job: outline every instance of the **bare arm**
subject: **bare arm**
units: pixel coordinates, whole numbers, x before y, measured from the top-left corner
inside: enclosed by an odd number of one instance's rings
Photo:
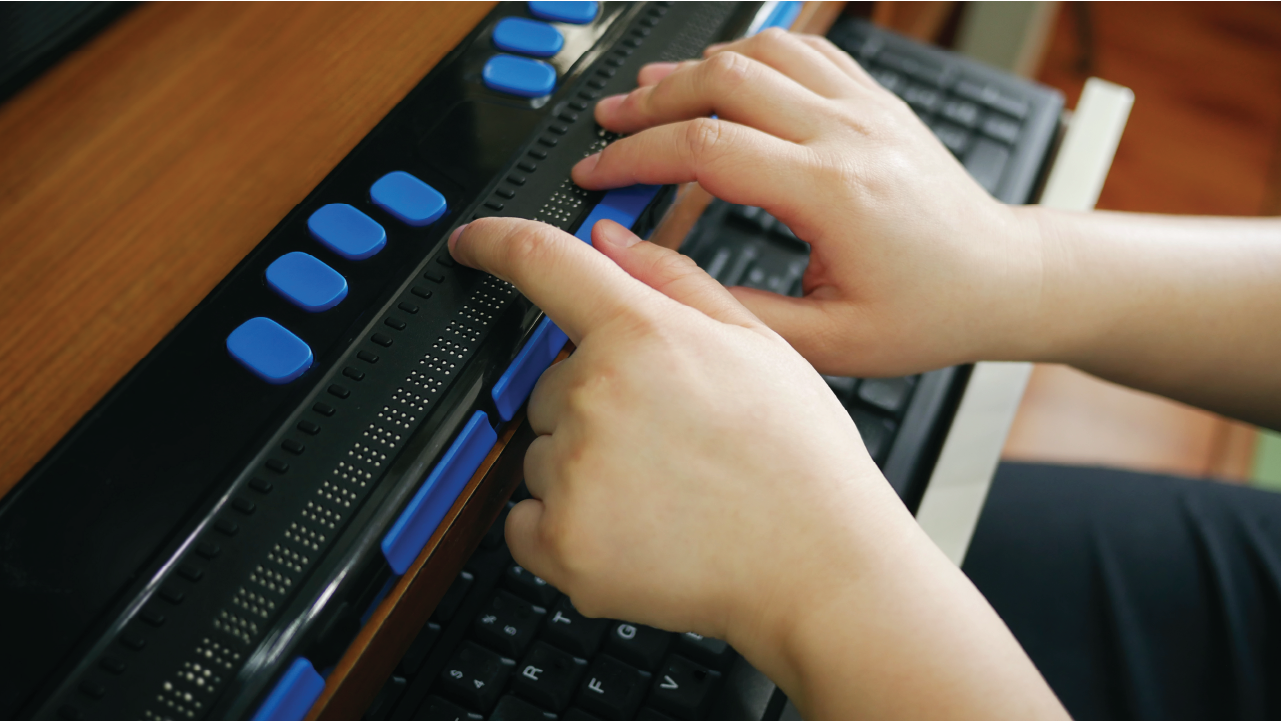
[[[1234,219],[1145,215],[1099,212],[1084,214],[1027,208],[1037,219],[1045,261],[1044,292],[1034,301],[1040,308],[1024,337],[1031,342],[1025,347],[1012,347],[998,355],[1066,363],[1115,382],[1156,393],[1264,426],[1281,429],[1281,219]]]
[[[743,287],[733,294],[823,372],[847,375],[899,375],[976,360],[1043,360],[1069,363],[1100,376],[1272,427],[1281,426],[1281,225],[1281,221],[1063,212],[1001,205],[982,190],[907,106],[875,83],[848,57],[821,39],[767,33],[712,51],[706,61],[643,69],[640,88],[623,98],[602,99],[595,112],[602,125],[631,134],[578,166],[574,178],[587,188],[697,180],[714,195],[731,202],[763,206],[813,246],[801,300]]]

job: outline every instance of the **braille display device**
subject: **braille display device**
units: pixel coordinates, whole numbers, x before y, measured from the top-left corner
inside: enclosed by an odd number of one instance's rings
[[[563,332],[508,283],[454,263],[444,243],[456,226],[485,215],[545,221],[588,242],[593,223],[606,217],[647,235],[670,202],[673,189],[649,185],[589,193],[570,181],[571,166],[616,138],[593,123],[592,102],[631,89],[643,63],[696,58],[705,46],[794,21],[801,3],[502,2],[398,104],[288,216],[0,502],[0,719],[302,721],[322,694],[334,668],[394,584],[411,568],[567,340]],[[367,719],[646,721],[748,718],[776,721],[786,699],[722,641],[580,616],[565,596],[512,562],[502,538],[503,511],[367,713]],[[916,109],[986,188],[1006,202],[1027,202],[1049,148],[1061,102],[1053,93],[845,19],[831,36]],[[830,379],[895,488],[913,508],[965,378],[964,368],[903,379]],[[714,203],[683,248],[720,281],[796,294],[809,247],[764,211]]]

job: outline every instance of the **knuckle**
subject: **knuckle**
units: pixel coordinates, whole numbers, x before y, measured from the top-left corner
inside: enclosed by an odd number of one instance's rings
[[[518,267],[540,267],[545,265],[546,261],[555,256],[558,244],[552,228],[544,224],[521,224],[509,229],[507,240],[507,252],[512,262]]]
[[[697,163],[709,160],[719,152],[724,139],[724,127],[721,122],[708,118],[698,118],[688,123],[685,130],[684,147],[689,157]]]
[[[749,82],[758,74],[756,63],[746,55],[733,51],[727,51],[715,54],[704,63],[704,72],[708,80],[731,90],[745,82]]]

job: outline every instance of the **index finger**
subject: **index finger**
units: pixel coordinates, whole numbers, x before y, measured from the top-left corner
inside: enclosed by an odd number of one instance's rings
[[[485,271],[511,283],[543,311],[578,345],[589,332],[636,307],[643,299],[645,288],[613,262],[584,242],[547,224],[515,218],[482,218],[456,229],[448,241],[452,256],[465,265]]]

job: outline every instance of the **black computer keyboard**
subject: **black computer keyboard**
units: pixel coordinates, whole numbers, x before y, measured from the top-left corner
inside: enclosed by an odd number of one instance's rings
[[[366,721],[545,721],[644,721],[720,719],[760,719],[772,703],[782,708],[773,684],[738,656],[725,642],[691,633],[672,633],[637,624],[581,616],[562,593],[513,562],[503,540],[504,513],[489,531],[478,550],[438,604],[432,616],[365,715]],[[529,496],[520,488],[513,497],[513,502]]]
[[[505,517],[499,518],[365,715],[366,721],[761,721],[797,716],[781,692],[723,641],[578,614],[565,596],[512,561],[501,536]],[[864,64],[881,83],[907,101],[989,192],[1006,203],[1030,202],[1054,139],[1062,101],[1059,94],[952,54],[923,46],[853,18],[841,18],[828,36]],[[949,368],[914,376],[866,379],[826,376],[828,384],[849,411],[868,450],[909,508],[916,508],[967,376],[967,368]],[[798,297],[810,247],[763,209],[713,201],[680,248],[719,281]]]

